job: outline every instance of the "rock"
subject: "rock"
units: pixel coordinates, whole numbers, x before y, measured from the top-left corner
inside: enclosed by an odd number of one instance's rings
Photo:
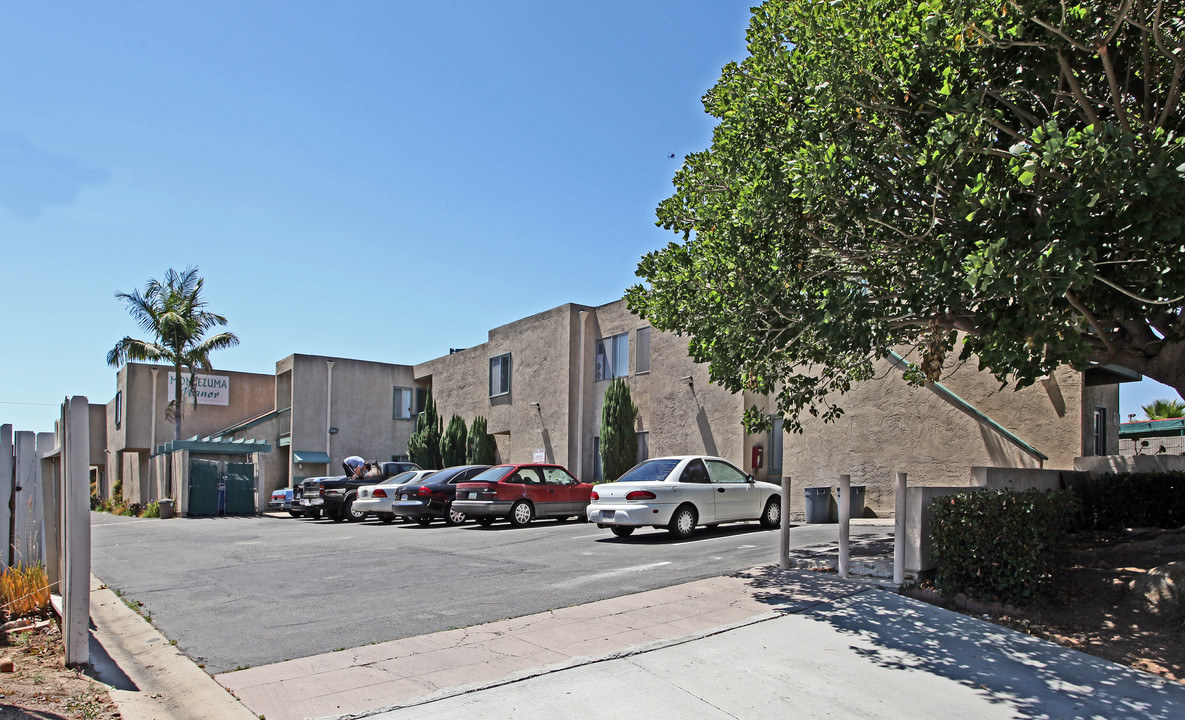
[[[0,657],[0,672],[7,673],[11,673],[15,671],[15,665],[13,659],[6,657]]]
[[[1185,561],[1175,561],[1152,569],[1129,583],[1128,588],[1136,600],[1156,615],[1171,616],[1185,611],[1181,601],[1185,596]]]

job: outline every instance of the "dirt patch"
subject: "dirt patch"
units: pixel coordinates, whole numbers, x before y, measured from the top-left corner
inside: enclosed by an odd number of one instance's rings
[[[35,629],[0,634],[0,656],[13,660],[13,672],[0,672],[0,720],[110,720],[122,717],[109,696],[107,686],[78,671],[65,667],[62,637],[55,621],[49,620],[37,624]]]
[[[1016,608],[965,600],[945,600],[924,588],[906,593],[1052,642],[1185,684],[1185,608],[1180,603],[1185,597],[1185,583],[1152,585],[1161,592],[1149,591],[1149,581],[1159,574],[1148,572],[1185,560],[1185,528],[1170,531],[1153,529],[1106,533],[1085,533],[1072,536],[1058,554],[1057,569],[1053,577],[1051,600],[1040,608]]]

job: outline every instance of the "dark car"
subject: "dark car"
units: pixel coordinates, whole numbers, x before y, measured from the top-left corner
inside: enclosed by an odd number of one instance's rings
[[[550,464],[510,464],[495,466],[459,487],[452,511],[462,513],[486,527],[499,518],[505,518],[516,527],[526,526],[535,518],[555,518],[562,521],[575,517],[584,518],[593,485],[581,482],[562,466]]]
[[[489,465],[467,465],[453,467],[438,471],[422,483],[398,486],[398,495],[392,506],[392,513],[398,517],[411,518],[421,525],[429,525],[434,518],[443,518],[448,525],[456,525],[465,522],[464,514],[453,512],[452,507],[457,484],[473,478],[488,469]]]

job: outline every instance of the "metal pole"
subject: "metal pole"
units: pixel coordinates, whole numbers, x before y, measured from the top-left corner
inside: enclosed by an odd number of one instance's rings
[[[907,506],[906,501],[907,473],[897,472],[895,476],[895,525],[893,582],[898,585],[904,584],[904,568],[906,545],[906,520]]]
[[[841,578],[847,578],[849,565],[849,530],[851,509],[850,504],[850,475],[840,475],[839,525],[839,548],[838,573]]]
[[[789,569],[789,553],[790,525],[788,520],[790,505],[790,490],[791,480],[789,476],[782,477],[780,524],[781,537],[780,542],[780,566],[783,571]]]

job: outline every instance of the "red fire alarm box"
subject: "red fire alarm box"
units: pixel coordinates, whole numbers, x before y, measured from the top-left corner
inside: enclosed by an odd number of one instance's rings
[[[763,467],[763,446],[759,445],[754,445],[752,448],[751,465],[752,469],[756,470]]]

